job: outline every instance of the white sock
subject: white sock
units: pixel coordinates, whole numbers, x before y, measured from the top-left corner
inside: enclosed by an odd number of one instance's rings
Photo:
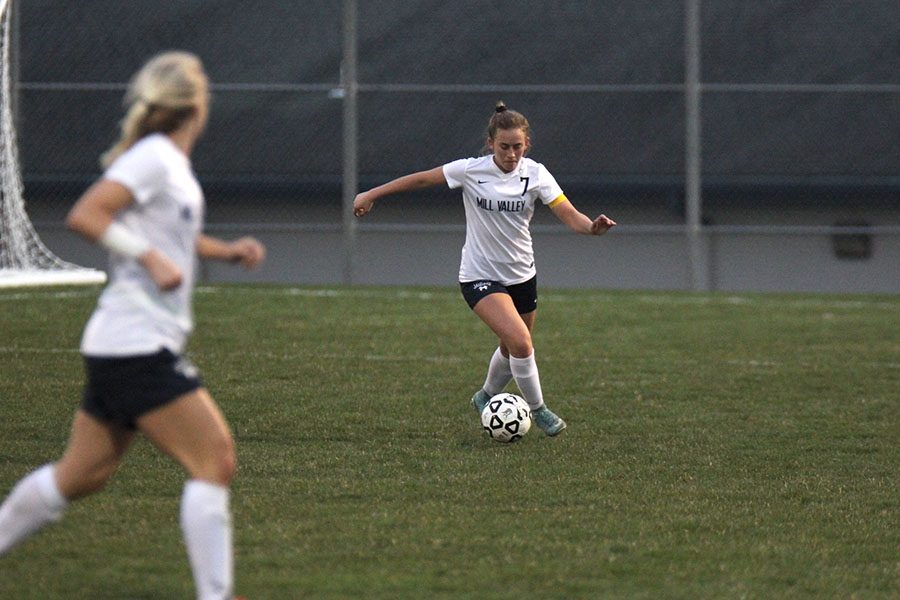
[[[4,554],[18,543],[29,537],[47,524],[59,520],[68,504],[67,500],[61,495],[55,481],[53,464],[47,464],[35,470],[18,482],[0,508],[0,555]]]
[[[524,398],[533,412],[542,407],[544,403],[537,365],[535,359],[534,351],[531,355],[525,358],[518,358],[510,355],[509,362],[512,375]]]
[[[503,356],[499,346],[492,355],[483,389],[489,396],[493,396],[502,392],[513,377],[510,367],[510,359]]]
[[[196,586],[198,600],[216,600],[231,599],[233,591],[233,558],[231,517],[229,507],[229,488],[194,479],[185,484],[181,504],[181,524]]]

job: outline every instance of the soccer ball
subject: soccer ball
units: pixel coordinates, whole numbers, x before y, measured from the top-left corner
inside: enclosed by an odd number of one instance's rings
[[[484,429],[492,439],[502,442],[513,442],[519,439],[527,433],[531,426],[531,410],[523,398],[514,394],[502,393],[492,397],[485,406],[481,415],[481,421]]]

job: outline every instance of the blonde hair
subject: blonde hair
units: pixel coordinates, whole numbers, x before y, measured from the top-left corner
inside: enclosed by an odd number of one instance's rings
[[[101,165],[106,168],[119,156],[146,135],[157,132],[170,133],[178,128],[196,112],[198,108],[208,101],[208,82],[201,60],[194,54],[182,51],[170,51],[158,55],[148,61],[132,78],[124,99],[125,115],[120,124],[121,135],[118,141],[101,156]]]

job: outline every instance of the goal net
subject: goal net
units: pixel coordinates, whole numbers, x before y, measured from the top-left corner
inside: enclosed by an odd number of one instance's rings
[[[0,287],[81,284],[93,284],[105,282],[106,277],[104,272],[79,266],[60,259],[42,243],[26,213],[11,106],[10,55],[10,0],[0,0]]]

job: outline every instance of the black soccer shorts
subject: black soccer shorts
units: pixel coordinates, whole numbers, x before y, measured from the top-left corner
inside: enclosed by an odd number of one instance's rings
[[[470,308],[474,309],[475,305],[483,298],[494,293],[504,293],[510,296],[518,313],[527,314],[537,309],[537,289],[536,276],[520,284],[506,285],[499,282],[490,280],[481,280],[459,283],[463,295]]]
[[[84,357],[87,380],[83,393],[82,409],[99,420],[116,423],[131,429],[135,429],[137,419],[142,415],[168,403],[203,386],[198,370],[185,358],[177,355],[166,348],[154,354],[119,357]]]

